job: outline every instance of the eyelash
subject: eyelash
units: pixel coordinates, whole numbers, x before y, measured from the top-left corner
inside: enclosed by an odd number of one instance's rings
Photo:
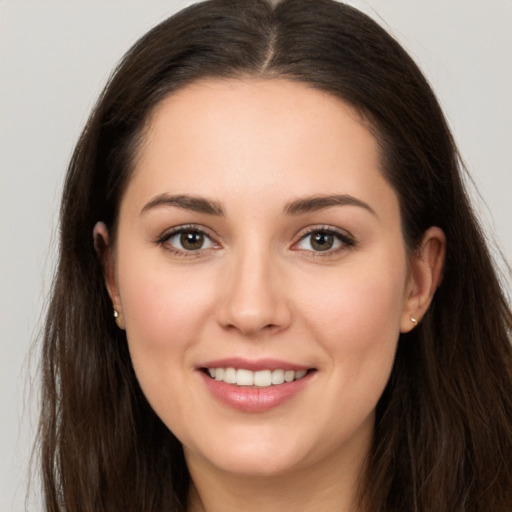
[[[345,232],[343,232],[330,226],[316,226],[309,229],[305,232],[301,234],[299,241],[294,243],[293,246],[296,246],[309,237],[315,234],[319,234],[332,236],[340,243],[339,247],[332,249],[326,249],[325,251],[317,250],[303,249],[310,253],[314,257],[327,257],[338,254],[340,252],[348,250],[356,246],[356,241],[352,236]]]
[[[325,250],[302,249],[315,257],[328,257],[349,249],[356,245],[354,238],[346,232],[342,232],[329,226],[315,226],[302,233],[298,241],[292,245],[292,249],[311,236],[315,234],[320,234],[334,237],[339,242],[340,246],[334,249],[330,248]],[[206,249],[202,247],[196,250],[179,249],[168,243],[170,239],[180,234],[189,233],[198,234],[204,237],[216,248],[221,247],[208,232],[195,225],[185,225],[173,229],[159,236],[156,243],[175,255],[182,257],[198,257]]]
[[[179,257],[197,257],[201,255],[203,248],[193,250],[179,249],[168,243],[171,238],[178,235],[186,233],[190,233],[202,235],[205,239],[209,240],[216,248],[220,246],[219,245],[208,232],[195,225],[185,225],[173,229],[159,236],[155,242],[166,250]]]

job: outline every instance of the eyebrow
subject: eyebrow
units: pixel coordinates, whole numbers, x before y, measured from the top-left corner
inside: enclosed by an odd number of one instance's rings
[[[206,198],[196,196],[183,194],[181,195],[169,195],[164,193],[157,196],[150,200],[141,210],[141,215],[154,208],[165,206],[171,206],[179,208],[209,215],[224,216],[224,211],[220,203]]]
[[[284,206],[284,213],[287,215],[296,216],[316,211],[335,206],[356,206],[364,209],[371,213],[373,216],[378,217],[377,212],[366,203],[350,195],[344,194],[342,195],[336,194],[334,195],[318,195],[297,199]],[[142,208],[141,215],[150,210],[158,207],[167,206],[171,206],[215,216],[225,216],[224,211],[220,203],[206,198],[185,194],[177,195],[169,195],[164,193],[159,195],[152,199]]]
[[[374,216],[378,218],[378,216],[374,209],[369,205],[361,200],[353,196],[344,194],[342,195],[335,194],[333,195],[318,195],[297,199],[287,204],[284,209],[285,214],[295,216],[316,211],[335,206],[354,206],[362,208],[368,211]]]

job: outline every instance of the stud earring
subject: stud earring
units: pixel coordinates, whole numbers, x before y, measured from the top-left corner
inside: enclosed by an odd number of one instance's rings
[[[415,327],[418,323],[417,319],[414,316],[413,315],[412,317],[411,315],[410,320],[414,325]]]
[[[113,311],[113,315],[115,319],[117,319],[119,315],[118,311],[115,308]]]

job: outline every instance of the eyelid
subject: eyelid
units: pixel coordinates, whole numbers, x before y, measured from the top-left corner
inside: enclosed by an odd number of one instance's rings
[[[200,225],[194,224],[186,224],[172,227],[159,235],[155,241],[156,244],[160,245],[169,251],[180,256],[190,257],[199,256],[206,251],[213,249],[217,249],[221,247],[216,235],[212,234],[211,230]],[[316,256],[322,256],[326,257],[351,248],[356,245],[356,240],[350,233],[343,229],[329,225],[313,225],[300,230],[296,236],[296,241],[292,244],[291,249],[294,250],[308,252],[312,253]],[[214,246],[195,250],[181,249],[166,243],[174,236],[187,231],[197,232],[203,235],[210,240]],[[327,233],[334,236],[340,244],[340,246],[332,249],[327,249],[324,251],[317,251],[310,249],[301,249],[297,247],[304,239],[313,234],[319,232]]]
[[[155,243],[162,246],[167,250],[175,254],[182,256],[191,257],[200,255],[200,253],[213,248],[218,249],[220,245],[216,238],[217,238],[211,231],[202,226],[194,224],[187,224],[176,226],[165,231],[156,238]],[[189,232],[187,231],[200,233],[210,240],[214,247],[203,248],[193,251],[189,251],[172,246],[167,246],[165,245],[172,237],[184,232]]]
[[[292,249],[295,247],[306,238],[312,234],[320,232],[327,233],[334,236],[341,244],[341,246],[336,248],[323,251],[317,251],[305,249],[294,249],[297,250],[301,250],[310,252],[315,254],[315,256],[330,255],[337,253],[337,252],[349,249],[356,245],[356,239],[348,231],[329,225],[317,225],[315,226],[310,226],[301,230],[297,236],[298,240],[292,244]]]

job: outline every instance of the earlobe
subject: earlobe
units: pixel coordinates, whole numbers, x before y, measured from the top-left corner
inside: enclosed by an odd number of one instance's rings
[[[93,229],[93,233],[94,247],[102,266],[105,283],[108,293],[112,301],[113,311],[113,316],[118,326],[124,330],[124,322],[120,298],[116,278],[114,257],[110,243],[108,229],[104,222],[97,222]]]
[[[443,231],[437,227],[431,227],[425,232],[419,249],[411,256],[408,282],[404,308],[401,320],[401,333],[409,332],[419,323],[429,307],[436,290],[441,282],[446,249],[446,238]]]

